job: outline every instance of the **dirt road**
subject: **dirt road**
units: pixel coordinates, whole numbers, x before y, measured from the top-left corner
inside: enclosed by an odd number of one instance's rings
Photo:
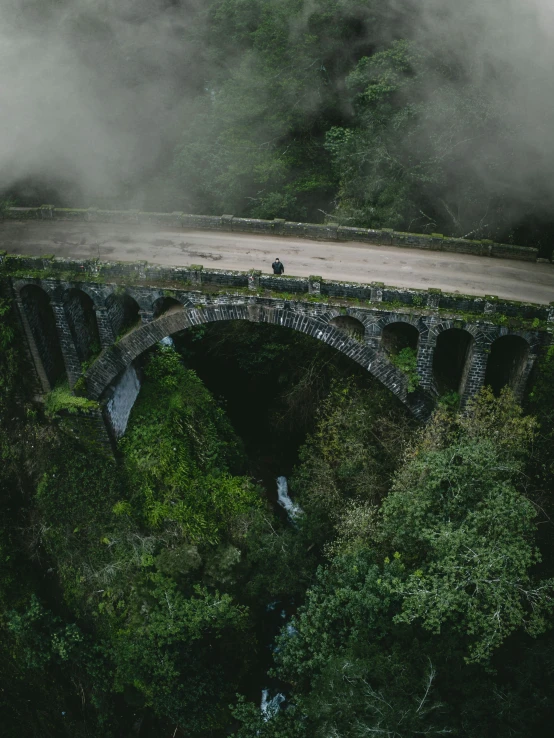
[[[207,268],[245,270],[258,269],[267,274],[274,257],[279,256],[288,275],[305,276],[316,274],[327,279],[365,283],[376,281],[392,286],[418,288],[439,288],[446,292],[476,295],[495,295],[501,298],[545,304],[554,301],[554,264],[541,264],[351,242],[319,242],[283,237],[160,228],[145,228],[119,224],[47,222],[12,222],[0,223],[0,248],[12,253],[33,255],[52,254],[65,257],[123,261],[145,260],[151,263],[179,266],[202,264]]]

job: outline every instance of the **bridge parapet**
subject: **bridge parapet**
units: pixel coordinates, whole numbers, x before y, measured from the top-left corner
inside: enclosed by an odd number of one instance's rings
[[[142,212],[137,210],[109,210],[96,208],[82,209],[58,208],[48,205],[35,208],[5,208],[0,215],[4,220],[55,220],[77,222],[93,222],[151,226],[195,230],[201,229],[230,232],[251,233],[262,235],[275,235],[334,241],[358,241],[381,245],[469,254],[527,261],[537,261],[538,249],[508,244],[495,243],[489,240],[473,240],[449,237],[434,233],[428,234],[399,232],[392,229],[379,230],[347,226],[331,223],[318,224],[287,221],[283,219],[266,220],[236,217],[226,214],[219,216],[186,214],[181,212],[165,213]]]
[[[0,252],[0,276],[58,280],[64,283],[81,283],[96,304],[102,306],[105,293],[117,285],[140,295],[142,290],[148,292],[155,286],[164,289],[196,289],[205,294],[214,294],[225,290],[290,299],[305,295],[307,300],[360,305],[379,304],[390,309],[403,309],[460,315],[469,320],[488,320],[500,325],[538,329],[554,329],[554,302],[551,306],[505,300],[492,296],[481,297],[445,292],[432,288],[425,290],[398,288],[378,282],[362,283],[344,282],[312,277],[279,276],[268,274],[216,269],[205,269],[200,265],[174,267],[150,264],[146,262],[118,262],[25,256]]]

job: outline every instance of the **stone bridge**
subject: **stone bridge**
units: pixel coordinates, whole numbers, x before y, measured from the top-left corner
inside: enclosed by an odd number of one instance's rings
[[[14,300],[39,391],[44,394],[62,380],[92,400],[98,401],[113,438],[122,435],[140,387],[140,357],[164,338],[196,326],[219,321],[243,320],[274,325],[301,332],[328,344],[362,366],[396,395],[420,420],[427,418],[441,393],[458,392],[463,404],[487,383],[497,392],[507,384],[522,398],[541,349],[550,343],[554,317],[552,307],[504,303],[497,300],[445,295],[438,291],[397,290],[378,284],[363,285],[326,282],[318,278],[280,278],[253,272],[204,271],[200,266],[176,269],[135,264],[85,262],[27,257],[4,257],[0,269],[2,292]],[[402,349],[411,349],[417,361],[418,388],[410,388],[410,377],[399,369],[394,359]]]

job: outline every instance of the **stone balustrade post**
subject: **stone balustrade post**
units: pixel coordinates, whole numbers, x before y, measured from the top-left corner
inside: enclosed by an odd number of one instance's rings
[[[489,295],[485,295],[485,299],[484,314],[492,314],[496,313],[497,309],[497,303],[499,299],[497,296]]]
[[[256,291],[260,288],[260,284],[261,270],[251,270],[248,276],[248,286],[249,290]]]
[[[420,385],[423,389],[430,390],[433,388],[433,360],[436,343],[436,337],[429,335],[425,338],[421,336],[418,344],[416,369],[420,380]]]
[[[370,295],[370,300],[372,303],[377,302],[382,302],[383,298],[384,283],[377,282],[371,284]]]
[[[481,346],[474,344],[472,354],[469,360],[469,366],[466,377],[463,382],[461,401],[461,406],[464,407],[470,399],[476,395],[484,385],[489,352]]]
[[[427,294],[426,307],[433,309],[438,309],[442,295],[442,290],[434,288],[430,288]]]
[[[319,276],[310,275],[308,283],[308,290],[309,294],[317,295],[321,295],[321,288],[322,278]]]
[[[63,358],[71,390],[81,375],[81,364],[67,318],[63,303],[50,302],[54,314],[56,327]]]
[[[189,278],[190,282],[194,285],[200,285],[202,282],[202,277],[203,265],[196,265],[194,264],[189,266]]]
[[[109,315],[107,308],[95,305],[94,307],[100,340],[101,346],[103,349],[108,347],[114,343],[116,337]]]

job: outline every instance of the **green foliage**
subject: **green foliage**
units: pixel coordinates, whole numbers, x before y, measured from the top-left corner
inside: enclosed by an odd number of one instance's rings
[[[10,612],[7,616],[7,622],[8,630],[14,638],[16,648],[25,668],[41,671],[53,658],[59,663],[66,662],[70,659],[72,652],[83,640],[83,636],[74,624],[63,624],[61,618],[54,616],[41,605],[34,594],[27,608],[22,612]]]
[[[11,304],[5,300],[0,298],[0,414],[6,411],[7,407],[13,400],[17,390],[17,383],[16,378],[21,369],[20,364],[20,357],[16,349],[14,338],[16,334],[11,317]]]
[[[454,416],[440,409],[410,447],[380,510],[368,501],[351,500],[336,526],[337,537],[327,548],[329,563],[320,570],[289,630],[282,633],[276,655],[277,673],[295,686],[294,700],[310,735],[358,736],[377,732],[393,735],[489,735],[492,724],[526,733],[526,720],[515,716],[527,699],[510,673],[516,633],[537,636],[550,626],[554,581],[537,575],[536,509],[522,493],[522,471],[537,428],[533,419],[524,417],[507,389],[498,400],[485,390],[464,415]],[[492,664],[504,670],[505,676],[478,666]],[[541,691],[539,675],[530,689]],[[529,649],[528,641],[521,640],[522,651]],[[494,703],[495,714],[483,714]],[[536,726],[541,722],[527,717]]]
[[[67,382],[56,386],[46,397],[45,402],[45,414],[51,418],[61,411],[65,411],[71,414],[77,414],[80,410],[87,411],[98,407],[98,403],[83,397],[74,395],[69,388]]]
[[[125,461],[128,488],[133,490],[132,503],[135,510],[140,512],[145,524],[156,529],[175,525],[187,540],[194,542],[202,540],[216,543],[231,518],[245,513],[256,503],[257,495],[247,478],[232,476],[227,469],[240,463],[240,447],[224,414],[193,372],[184,368],[178,355],[171,347],[159,349],[151,359],[146,371],[147,380],[133,411],[126,435],[120,444]]]
[[[371,390],[360,390],[351,382],[344,384],[335,384],[326,400],[320,406],[317,428],[300,451],[301,464],[296,470],[291,481],[292,489],[298,492],[301,504],[310,513],[309,517],[325,515],[335,520],[339,518],[346,498],[364,500],[376,505],[388,490],[392,473],[413,426],[404,413],[392,400],[386,391],[377,387]]]
[[[545,428],[554,428],[554,407],[552,401],[552,388],[554,385],[554,346],[550,346],[543,357],[540,362],[540,370],[535,385],[532,390],[529,397],[533,410],[537,413],[540,423],[541,421]]]
[[[526,451],[534,435],[533,419],[523,418],[509,391],[505,390],[498,401],[487,390],[479,396],[468,414],[453,421],[439,411],[420,443],[410,454],[382,508],[382,536],[392,550],[400,551],[410,571],[397,582],[396,592],[402,595],[402,612],[395,617],[397,622],[420,620],[426,628],[438,633],[448,624],[468,641],[469,659],[485,661],[510,633],[521,626],[533,634],[544,630],[553,584],[550,580],[536,582],[530,571],[541,558],[534,542],[536,510],[518,489]]]
[[[459,406],[460,402],[460,398],[459,394],[455,391],[448,391],[441,395],[438,401],[440,405],[453,410],[457,410]]]
[[[217,728],[221,729],[226,721],[225,696],[236,676],[231,673],[237,668],[238,642],[245,638],[248,622],[245,609],[234,604],[231,597],[196,586],[192,596],[184,596],[173,581],[159,573],[148,576],[147,591],[132,598],[121,626],[114,629],[111,650],[115,665],[115,687],[122,692],[130,684],[142,694],[146,704],[175,723],[184,727],[191,736],[209,735]]]
[[[391,354],[390,359],[391,363],[403,372],[407,376],[408,384],[408,393],[413,392],[419,387],[419,376],[417,372],[417,350],[407,347],[398,352],[398,354]]]

